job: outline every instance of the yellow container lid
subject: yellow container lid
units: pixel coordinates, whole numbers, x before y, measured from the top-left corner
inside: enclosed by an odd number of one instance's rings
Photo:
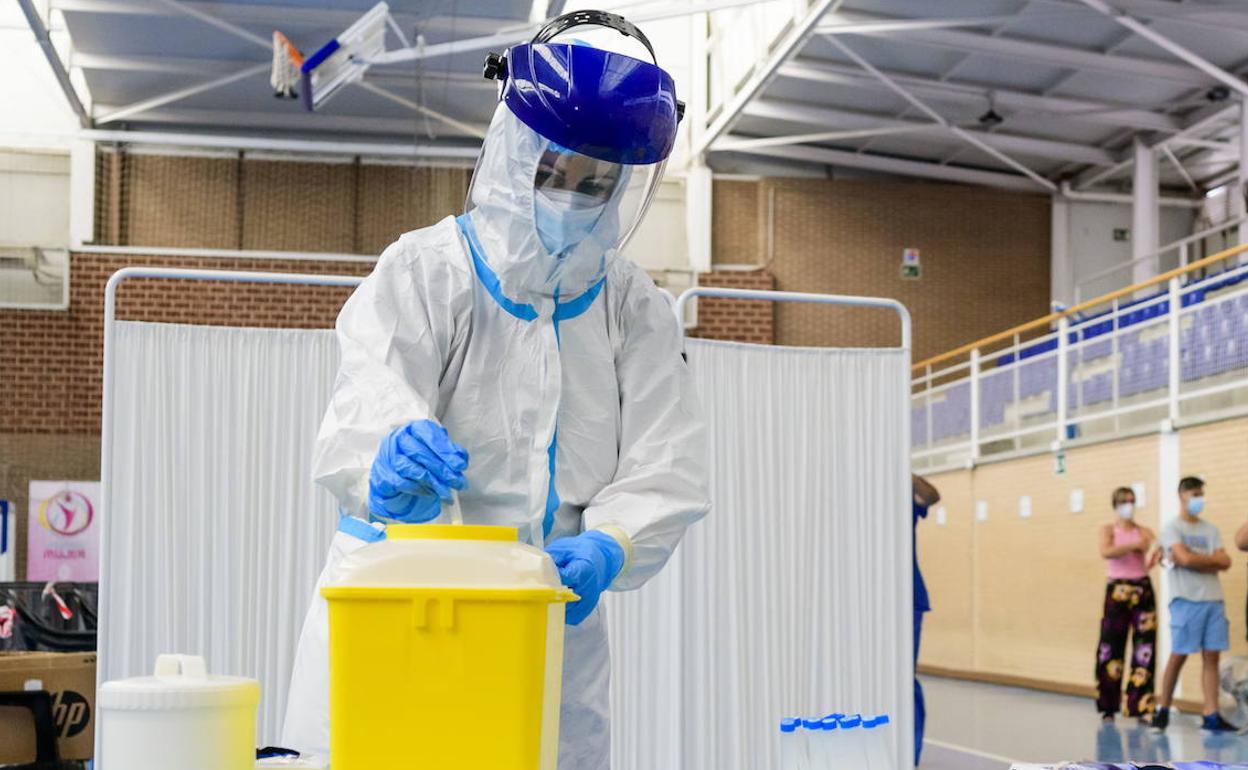
[[[515,527],[462,525],[392,525],[387,528],[387,538],[360,548],[342,559],[333,578],[327,582],[322,592],[327,598],[338,598],[360,589],[441,589],[557,592],[561,596],[567,593],[552,560],[542,549],[520,542]]]
[[[416,524],[394,524],[388,526],[386,530],[387,538],[403,540],[476,540],[514,542],[518,542],[518,531],[516,527],[480,525],[452,525]]]

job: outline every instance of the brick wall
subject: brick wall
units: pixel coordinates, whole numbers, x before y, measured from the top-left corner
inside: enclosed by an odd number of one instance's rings
[[[697,326],[690,335],[710,339],[770,344],[775,344],[775,303],[750,300],[735,300],[711,298],[698,298]],[[699,276],[699,285],[711,287],[769,290],[775,289],[775,278],[765,270],[752,271],[718,271]]]
[[[777,289],[897,298],[905,304],[914,318],[914,356],[916,361],[1046,314],[1049,301],[1049,202],[1047,197],[956,185],[858,180],[765,179],[756,181],[716,180],[714,195],[713,253],[716,263],[758,264],[775,276]],[[895,315],[887,311],[838,309],[811,305],[779,304],[775,313],[777,344],[821,346],[896,345],[898,324]],[[900,278],[902,250],[913,247],[921,250],[922,278],[916,281]]]
[[[98,480],[103,350],[103,298],[106,279],[121,266],[136,265],[329,274],[365,275],[372,269],[372,262],[183,258],[75,253],[71,257],[70,309],[59,312],[0,309],[0,498],[14,502],[17,511],[18,575],[24,575],[28,483],[33,479]],[[350,288],[243,284],[135,279],[124,282],[118,290],[117,318],[124,320],[290,328],[330,328]]]
[[[0,310],[0,391],[5,395],[0,405],[0,433],[98,433],[102,362],[104,284],[109,276],[122,266],[135,265],[361,275],[372,269],[370,262],[326,262],[291,260],[250,260],[75,254],[71,256],[71,287],[69,311]],[[137,279],[123,283],[118,292],[117,318],[131,320],[301,328],[330,328],[350,288],[212,283]]]
[[[765,260],[766,215],[765,196],[761,195],[762,185],[757,181],[717,180],[713,182],[712,197],[712,253],[714,262],[720,264],[762,264]]]
[[[111,245],[299,251],[376,254],[404,232],[461,212],[470,176],[467,168],[442,168],[356,163],[325,163],[216,157],[192,157],[101,151],[97,153],[96,184],[96,243]]]

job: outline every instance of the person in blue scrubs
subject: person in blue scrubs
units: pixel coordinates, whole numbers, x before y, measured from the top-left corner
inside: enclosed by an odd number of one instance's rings
[[[913,575],[914,579],[913,593],[914,613],[913,639],[914,643],[914,659],[917,666],[923,617],[931,608],[926,586],[919,568],[917,556],[917,537],[915,540]],[[917,474],[912,474],[913,504],[913,520],[915,533],[920,518],[926,518],[929,508],[939,502],[940,494],[932,484]],[[916,674],[914,685],[915,727],[915,765],[919,764],[921,756],[925,722],[925,702],[922,688]]]

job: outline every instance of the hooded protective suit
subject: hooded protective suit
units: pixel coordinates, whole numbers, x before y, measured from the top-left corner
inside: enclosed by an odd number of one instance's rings
[[[636,589],[663,566],[688,526],[709,510],[703,425],[682,350],[682,333],[668,298],[639,267],[615,256],[623,234],[622,217],[639,217],[645,203],[628,212],[627,188],[645,169],[627,166],[588,235],[564,253],[552,254],[536,231],[534,193],[539,158],[569,148],[534,131],[503,101],[492,119],[474,177],[469,213],[405,235],[383,253],[374,271],[346,302],[336,325],[343,356],[335,390],[315,445],[315,477],[339,499],[345,515],[320,584],[331,579],[340,556],[383,534],[357,517],[368,517],[368,474],[381,442],[391,431],[415,420],[437,420],[471,457],[460,497],[465,523],[515,526],[534,545],[595,528],[614,537],[627,558],[611,589]],[[566,627],[559,770],[593,770],[609,767],[608,645],[600,607],[581,625]],[[304,626],[289,697],[283,744],[303,751],[328,753],[326,607],[318,593]]]

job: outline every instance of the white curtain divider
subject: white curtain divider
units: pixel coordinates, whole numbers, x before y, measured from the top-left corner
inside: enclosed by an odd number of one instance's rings
[[[849,709],[892,713],[900,768],[908,768],[912,757],[910,524],[909,517],[908,319],[903,310],[903,347],[883,350],[795,349],[690,340],[686,346],[710,426],[713,512],[691,531],[668,568],[639,592],[608,596],[613,650],[614,769],[619,770],[769,770],[777,765],[776,735],[779,718]],[[99,680],[144,675],[160,652],[203,653],[215,672],[257,677],[264,691],[258,741],[276,742],[297,634],[337,519],[334,501],[310,482],[310,451],[336,372],[338,354],[332,332],[115,322],[115,288],[127,277],[354,285],[356,277],[125,268],[110,280],[106,296],[102,463],[105,494],[101,587]],[[736,291],[741,298],[876,304],[885,301]]]
[[[99,659],[100,681],[149,674],[157,654],[171,652],[203,655],[214,673],[255,677],[263,687],[258,738],[268,746],[277,742],[296,640],[337,519],[335,501],[311,482],[310,450],[336,374],[339,351],[332,331],[215,327],[118,321],[114,326],[112,475],[108,481],[106,575],[101,598],[105,619]]]
[[[685,344],[710,427],[712,512],[691,530],[665,571],[639,591],[607,596],[613,656],[613,770],[768,770],[779,766],[778,724],[784,716],[822,716],[834,711],[890,714],[899,768],[912,766],[912,607],[908,421],[908,349],[814,349],[761,346],[688,339]]]

